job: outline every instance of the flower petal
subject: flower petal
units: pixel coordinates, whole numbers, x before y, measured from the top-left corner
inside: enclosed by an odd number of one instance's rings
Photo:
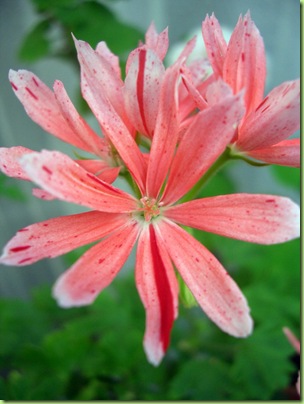
[[[63,116],[73,133],[75,138],[76,138],[85,145],[85,149],[97,155],[102,156],[108,152],[108,148],[103,139],[98,136],[90,127],[87,123],[78,113],[67,94],[63,85],[60,81],[56,80],[54,84],[54,93],[57,101],[61,110]]]
[[[285,82],[273,89],[257,108],[244,121],[242,125],[239,129],[239,138],[237,142],[237,147],[243,151],[248,151],[265,148],[274,145],[287,138],[300,128],[300,80]]]
[[[144,192],[144,185],[146,174],[146,163],[126,123],[127,118],[122,110],[123,99],[122,96],[122,84],[118,86],[116,74],[110,67],[109,63],[105,60],[97,53],[85,42],[75,40],[82,74],[81,84],[83,96],[88,103],[91,109],[102,127],[104,134],[113,144],[122,159],[129,169],[142,192]],[[111,81],[111,77],[114,77],[114,81]]]
[[[241,117],[244,111],[241,95],[225,97],[223,101],[198,113],[187,131],[183,136],[173,160],[166,188],[162,200],[166,204],[170,204],[178,200],[189,191],[214,162],[224,151],[227,145],[231,140],[235,132],[235,128]]]
[[[32,120],[39,125],[46,131],[57,137],[63,141],[90,152],[91,148],[83,140],[79,134],[75,133],[73,129],[63,115],[60,107],[52,90],[48,87],[34,74],[25,70],[19,70],[18,72],[10,70],[9,75],[9,79],[17,97],[23,105],[27,113]]]
[[[237,337],[246,337],[251,333],[253,324],[252,320],[249,314],[249,310],[246,299],[236,284],[215,257],[201,244],[194,238],[185,231],[171,221],[164,220],[157,223],[158,233],[163,242],[177,269],[199,304],[204,311],[217,326],[227,333]]]
[[[138,226],[137,222],[129,221],[125,225],[90,249],[67,271],[60,276],[55,285],[53,291],[53,295],[61,307],[71,307],[87,305],[92,303],[100,292],[111,283],[124,264],[130,254],[135,243],[138,233]]]
[[[255,109],[263,99],[266,74],[266,60],[263,40],[257,28],[251,18],[248,11],[244,17],[240,17],[236,26],[232,34],[228,45],[223,68],[223,78],[233,89],[235,94],[245,88],[245,93],[244,97],[246,108],[246,114]]]
[[[225,236],[255,243],[266,244],[271,244],[284,242],[300,236],[300,211],[298,206],[288,198],[270,195],[246,194],[232,194],[195,200],[167,209],[165,215],[172,220],[184,225],[193,227]]]
[[[25,155],[33,152],[33,150],[26,148],[22,146],[17,146],[9,148],[0,147],[0,170],[5,174],[10,177],[12,177],[24,180],[30,180],[23,168],[19,163],[20,158]]]
[[[258,160],[271,164],[275,164],[284,166],[295,167],[299,168],[301,164],[300,157],[301,159],[300,148],[300,138],[295,138],[282,141],[273,146],[270,146],[265,148],[252,150],[246,153],[248,155]]]
[[[137,288],[146,311],[146,330],[144,340],[144,347],[149,361],[154,365],[158,365],[165,353],[169,344],[171,330],[174,320],[177,316],[178,300],[178,285],[171,261],[167,253],[162,244],[158,240],[152,224],[143,230],[140,236],[138,243],[136,262],[136,282]]]
[[[122,214],[105,213],[94,211],[84,213],[55,218],[31,225],[21,229],[17,233],[7,244],[0,259],[0,263],[7,265],[14,265],[19,266],[28,265],[44,258],[52,258],[66,253],[81,246],[100,239],[106,235],[124,224],[126,220],[126,216]]]
[[[137,206],[136,199],[124,192],[99,179],[95,176],[85,170],[67,156],[59,152],[42,151],[41,153],[32,153],[24,156],[21,163],[31,180],[56,197],[60,199],[82,205],[99,211],[118,213],[133,211]]]
[[[165,71],[163,64],[157,55],[152,50],[141,47],[134,51],[134,55],[125,80],[124,94],[125,108],[132,123],[139,133],[152,137],[158,112],[160,92],[162,81]]]
[[[202,32],[206,48],[207,53],[214,72],[217,77],[222,76],[223,67],[224,61],[226,54],[227,49],[227,45],[223,35],[221,27],[219,23],[214,14],[212,14],[210,18],[208,14],[202,24]]]
[[[119,174],[120,168],[121,167],[109,167],[104,161],[98,160],[82,159],[84,160],[76,160],[77,165],[78,164],[86,170],[92,173],[96,176],[103,181],[110,183],[113,183],[117,178]]]
[[[152,49],[158,56],[162,61],[166,56],[169,45],[168,31],[168,27],[159,34],[157,32],[154,23],[152,22],[147,31],[145,35],[145,42],[148,48]]]

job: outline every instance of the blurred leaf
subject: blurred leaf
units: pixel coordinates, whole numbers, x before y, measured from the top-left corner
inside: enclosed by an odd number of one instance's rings
[[[19,50],[19,56],[23,61],[33,62],[44,57],[48,56],[51,48],[50,38],[49,40],[48,36],[48,32],[50,28],[50,22],[47,20],[43,20],[38,23],[30,30],[25,37]]]
[[[280,182],[286,186],[293,188],[300,189],[300,185],[301,173],[299,169],[290,167],[285,167],[276,165],[272,165],[271,170],[273,174]]]
[[[27,199],[25,195],[16,183],[13,178],[8,177],[4,174],[0,172],[0,198],[4,197],[15,200],[16,201],[25,202]]]

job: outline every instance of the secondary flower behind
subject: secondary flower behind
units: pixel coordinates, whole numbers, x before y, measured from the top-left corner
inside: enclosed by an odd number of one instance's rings
[[[43,127],[73,145],[95,153],[103,162],[105,155],[102,151],[105,143],[111,152],[109,167],[115,159],[123,172],[128,172],[134,186],[134,195],[120,190],[93,170],[57,151],[36,152],[20,147],[0,148],[2,170],[9,175],[32,181],[42,189],[42,194],[84,206],[92,210],[84,213],[51,219],[22,228],[5,246],[0,263],[8,265],[28,265],[41,259],[58,256],[86,244],[96,242],[74,265],[59,278],[54,287],[54,296],[63,308],[90,304],[105,287],[111,283],[126,261],[132,250],[136,245],[135,281],[138,291],[146,311],[146,326],[144,346],[149,361],[155,365],[159,364],[169,345],[172,326],[178,312],[178,284],[175,271],[179,273],[203,310],[222,330],[236,337],[246,337],[251,333],[253,324],[245,297],[219,261],[199,242],[180,226],[184,225],[249,242],[267,244],[284,242],[299,236],[299,207],[287,198],[269,195],[238,194],[191,200],[184,203],[178,203],[204,175],[231,142],[244,115],[243,92],[233,94],[229,86],[220,79],[209,82],[208,93],[214,96],[207,108],[188,119],[180,113],[181,99],[182,73],[192,46],[191,41],[174,64],[165,70],[162,61],[168,46],[167,30],[158,35],[152,25],[146,34],[146,43],[131,52],[128,62],[125,83],[119,78],[117,58],[101,42],[95,51],[85,42],[75,40],[80,64],[82,93],[101,126],[104,136],[102,140],[93,132],[76,112],[59,82],[55,83],[55,95],[30,73],[11,73],[12,86],[30,116]],[[143,153],[137,142],[142,134],[152,144],[147,153]],[[67,131],[61,129],[61,123]]]

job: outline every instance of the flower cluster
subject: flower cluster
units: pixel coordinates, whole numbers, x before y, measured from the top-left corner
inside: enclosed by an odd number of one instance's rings
[[[13,89],[31,119],[48,132],[73,146],[92,154],[92,158],[74,160],[59,151],[34,151],[20,146],[0,149],[0,168],[6,175],[31,181],[40,188],[33,188],[33,194],[40,199],[57,199],[78,204],[90,209],[83,213],[54,218],[22,228],[5,246],[0,263],[19,266],[31,264],[41,259],[59,256],[83,245],[95,242],[56,282],[52,293],[61,307],[88,305],[116,277],[136,244],[135,282],[146,312],[144,347],[148,360],[155,365],[159,364],[168,347],[173,323],[178,314],[179,286],[176,275],[177,271],[207,316],[224,331],[236,337],[246,337],[251,333],[253,324],[245,297],[216,257],[182,227],[186,226],[249,242],[265,244],[281,243],[299,236],[299,207],[288,198],[262,194],[234,194],[196,199],[198,190],[223,159],[241,158],[254,164],[276,164],[299,167],[299,140],[287,138],[299,128],[299,80],[283,83],[263,98],[266,71],[263,41],[249,14],[240,17],[227,46],[215,15],[206,18],[201,27],[209,60],[188,61],[196,40],[189,41],[175,62],[167,68],[163,62],[169,46],[167,29],[158,34],[152,23],[144,40],[128,57],[125,77],[123,81],[118,59],[102,41],[94,51],[88,43],[74,38],[81,70],[81,92],[100,125],[102,136],[96,133],[77,112],[60,81],[56,81],[52,91],[33,73],[24,70],[10,71],[9,78]],[[134,192],[128,193],[112,184],[119,175],[127,180]]]

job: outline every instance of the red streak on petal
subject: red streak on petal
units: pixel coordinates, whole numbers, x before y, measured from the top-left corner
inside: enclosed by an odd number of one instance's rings
[[[29,258],[25,258],[19,261],[18,263],[19,265],[31,260],[33,259],[30,257]]]
[[[86,173],[86,174],[89,178],[94,180],[95,181],[99,184],[101,184],[106,188],[113,192],[120,194],[120,191],[117,189],[108,184],[100,179],[94,175],[89,173]]]
[[[32,79],[34,83],[38,88],[39,86],[39,85],[36,79],[34,78],[36,77],[32,77]]]
[[[38,100],[38,97],[27,87],[25,87],[26,91],[36,100]]]
[[[12,87],[15,91],[18,91],[18,87],[12,82],[10,82]]]
[[[273,199],[267,199],[266,202],[271,203],[276,201]]]
[[[164,264],[160,255],[157,243],[154,229],[152,225],[149,226],[150,234],[151,248],[153,260],[154,265],[153,266],[155,270],[154,273],[161,312],[160,337],[163,347],[164,352],[165,352],[170,342],[170,334],[174,319],[173,297],[171,291]]]
[[[24,245],[26,246],[21,246],[15,247],[10,249],[11,252],[18,252],[26,250],[30,248],[32,246],[28,245]]]
[[[144,99],[143,95],[144,91],[144,76],[146,57],[146,50],[141,50],[139,53],[139,65],[137,81],[137,96],[139,108],[140,113],[144,127],[147,133],[149,133],[145,117],[144,106]]]
[[[50,175],[54,174],[53,173],[49,168],[43,165],[42,168],[42,169]]]

